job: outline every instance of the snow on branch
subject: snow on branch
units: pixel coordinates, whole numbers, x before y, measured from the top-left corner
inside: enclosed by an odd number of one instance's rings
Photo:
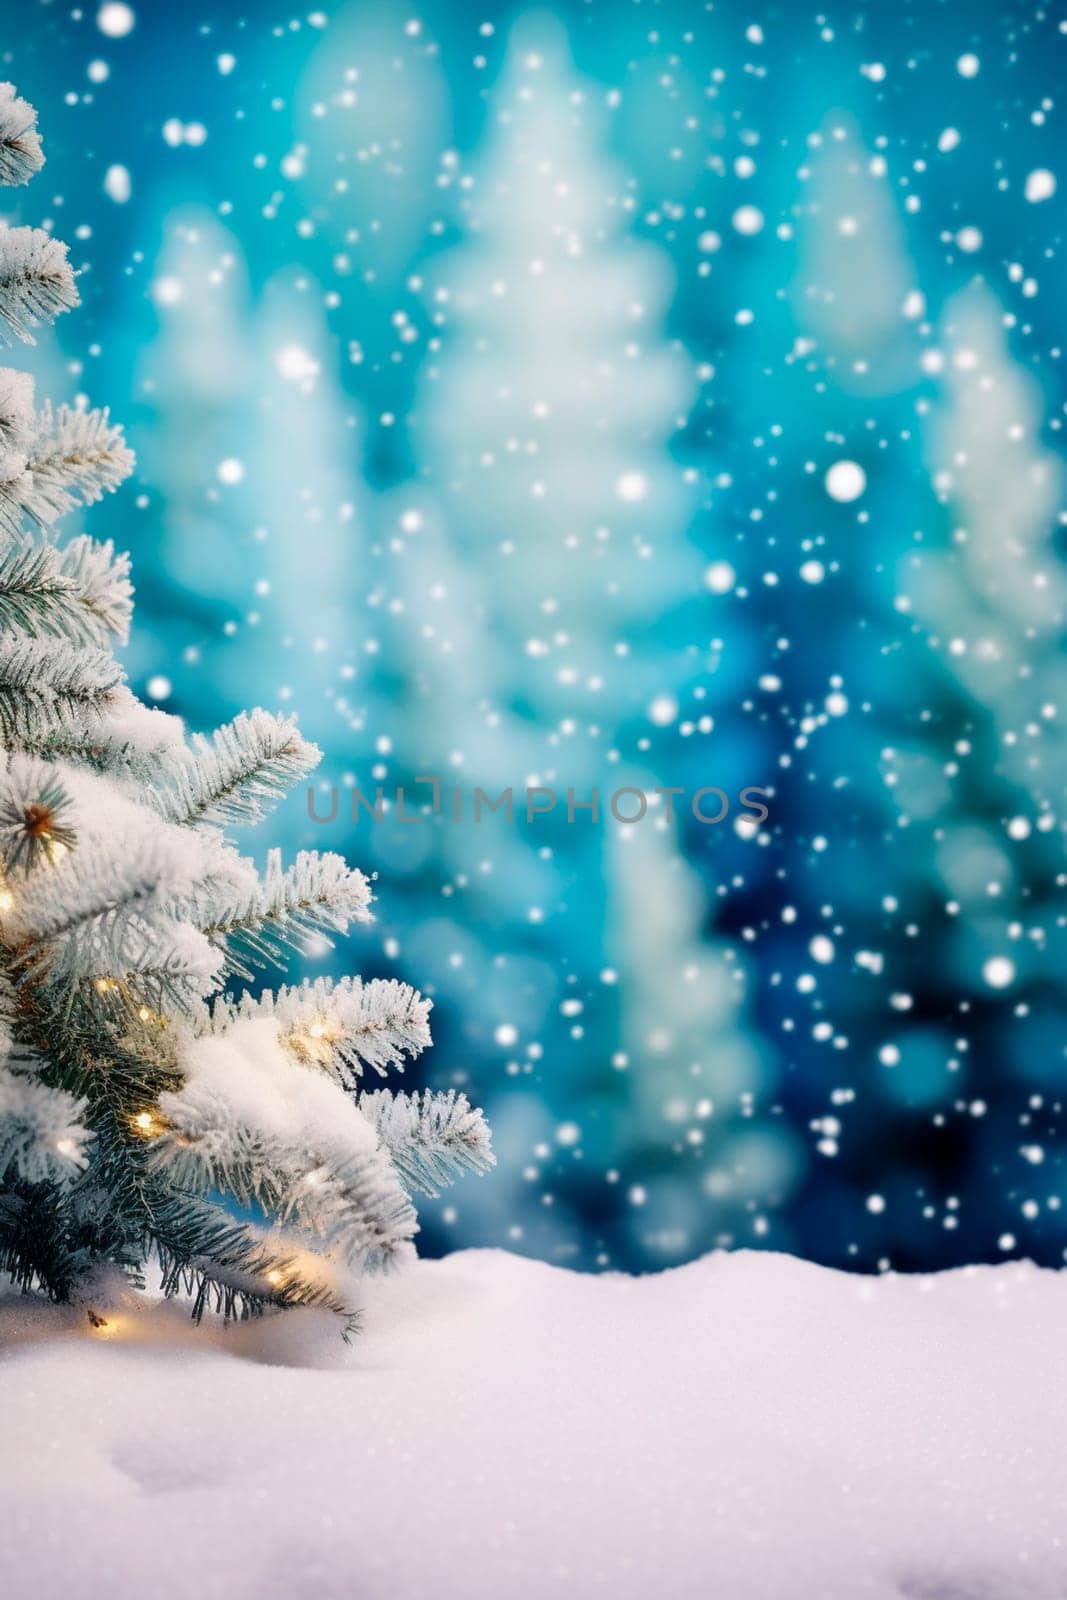
[[[188,757],[181,720],[168,712],[143,705],[123,683],[97,705],[87,709],[80,723],[61,722],[31,746],[50,759],[60,759],[134,781],[143,788],[158,780],[161,772],[178,771]]]
[[[49,321],[78,304],[79,297],[65,244],[40,228],[11,227],[0,230],[0,319],[18,341],[31,344],[35,342],[31,330],[34,325]]]
[[[11,481],[20,477],[27,467],[35,429],[33,402],[34,386],[31,375],[9,368],[0,368],[0,526],[6,525],[3,507],[5,498],[4,489]]]
[[[416,1232],[415,1212],[387,1157],[373,1147],[353,1153],[329,1146],[297,1147],[284,1139],[272,1139],[234,1119],[222,1098],[199,1084],[160,1098],[166,1124],[154,1143],[149,1159],[154,1170],[162,1171],[177,1188],[206,1194],[223,1189],[244,1205],[260,1205],[289,1225],[322,1242],[356,1271],[385,1265]]]
[[[402,1068],[404,1057],[414,1058],[431,1043],[428,1016],[432,1003],[410,986],[393,979],[362,980],[352,976],[337,981],[321,978],[254,997],[246,995],[236,1004],[222,999],[213,1006],[210,1024],[212,1031],[223,1031],[239,1018],[274,1017],[282,1044],[301,1061],[325,1070],[352,1088],[367,1069],[383,1075],[391,1065]]]
[[[192,738],[191,760],[170,791],[160,792],[160,808],[169,820],[194,824],[215,824],[259,821],[267,807],[318,763],[321,752],[300,735],[293,720],[257,709],[220,728],[209,738],[198,734]]]
[[[130,558],[125,552],[116,553],[113,541],[98,541],[86,535],[78,535],[57,553],[58,571],[72,583],[78,601],[80,625],[88,632],[91,628],[101,644],[110,635],[121,645],[128,641],[133,608],[133,588],[130,578]]]
[[[490,1147],[489,1130],[481,1111],[471,1107],[465,1095],[454,1090],[395,1095],[382,1089],[361,1094],[359,1101],[360,1110],[370,1119],[405,1184],[433,1196],[465,1173],[485,1173],[496,1163]]]
[[[16,627],[35,637],[44,634],[67,638],[78,629],[78,608],[73,596],[73,583],[60,572],[54,550],[26,538],[17,538],[0,552],[0,626]]]
[[[33,106],[18,96],[13,85],[6,82],[0,84],[0,185],[17,186],[26,183],[43,166],[44,158],[36,126],[37,114]]]
[[[32,640],[16,632],[0,634],[0,736],[5,744],[39,749],[51,735],[82,730],[88,717],[104,710],[122,684],[122,670],[111,654],[97,649],[77,649],[67,640],[57,642]]]
[[[416,1213],[387,1156],[377,1149],[353,1155],[326,1149],[321,1165],[309,1171],[280,1207],[281,1221],[295,1221],[310,1233],[317,1234],[331,1252],[337,1252],[354,1271],[380,1271],[394,1264],[418,1229]]]
[[[91,996],[98,1014],[114,1016],[124,1012],[146,1022],[153,1014],[171,1011],[183,1016],[192,1016],[205,997],[218,987],[223,975],[222,953],[197,930],[167,914],[133,919],[124,938],[98,942],[91,959]]]
[[[119,425],[111,423],[107,409],[93,409],[45,404],[38,416],[26,466],[20,475],[0,484],[0,525],[16,529],[27,515],[41,527],[48,527],[75,507],[92,505],[117,488],[133,470],[134,459]]]
[[[287,870],[282,868],[280,851],[272,850],[262,880],[247,888],[230,889],[225,883],[200,891],[187,909],[194,922],[213,940],[226,948],[229,970],[250,979],[249,960],[253,967],[284,964],[286,951],[306,949],[308,938],[345,932],[353,921],[369,921],[370,886],[365,876],[334,853],[300,852]]]
[[[76,539],[61,552],[21,533],[0,551],[0,627],[15,627],[34,637],[49,636],[66,639],[72,643],[102,646],[111,634],[125,641],[132,606],[127,557],[115,557],[111,544],[101,545],[83,535]]]
[[[281,1220],[321,1239],[354,1269],[385,1264],[416,1231],[415,1212],[369,1122],[338,1085],[322,1075],[296,1067],[285,1054],[269,1019],[241,1018],[224,1033],[185,1040],[180,1057],[185,1080],[180,1089],[160,1095],[161,1128],[152,1145],[152,1165],[166,1169],[173,1183],[205,1192],[222,1185],[246,1205],[255,1202],[269,1207]]]
[[[19,1178],[31,1183],[62,1182],[75,1176],[87,1163],[85,1148],[92,1136],[81,1121],[87,1109],[85,1101],[47,1084],[24,1071],[16,1071],[7,1064],[0,1066],[0,1181],[13,1171]]]
[[[15,903],[0,919],[4,942],[20,950],[24,976],[62,983],[139,970],[149,961],[158,966],[162,953],[197,933],[184,929],[169,917],[169,903],[176,890],[185,889],[190,863],[165,834],[124,837],[119,830],[110,847],[90,848],[87,841],[48,871],[30,873]]]

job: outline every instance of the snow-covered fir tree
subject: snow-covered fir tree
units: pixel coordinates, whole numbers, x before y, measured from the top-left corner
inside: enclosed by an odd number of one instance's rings
[[[253,603],[281,638],[282,649],[277,668],[283,694],[299,711],[300,723],[314,735],[336,737],[339,725],[331,702],[355,676],[351,664],[361,641],[352,637],[351,618],[360,589],[367,579],[371,502],[359,468],[365,442],[358,409],[342,391],[336,365],[337,341],[329,336],[320,287],[305,272],[279,273],[267,283],[257,307],[253,336],[259,397],[256,430],[249,457],[250,499],[260,537]]]
[[[585,800],[599,788],[603,815],[506,829],[490,818],[476,830],[440,826],[437,862],[445,893],[478,908],[456,930],[456,970],[438,974],[442,989],[466,983],[486,1015],[485,1037],[516,1042],[510,1075],[537,1074],[538,1100],[528,1099],[527,1160],[565,1118],[563,1155],[553,1165],[548,1247],[566,1252],[567,1204],[596,1213],[608,1238],[656,1263],[737,1234],[730,1180],[734,1116],[757,1114],[751,1091],[768,1086],[774,1073],[726,1068],[744,1054],[742,992],[720,946],[707,941],[708,907],[683,923],[654,962],[658,979],[670,965],[660,1030],[646,1026],[654,983],[642,969],[649,950],[633,920],[644,897],[664,893],[673,852],[621,845],[607,796],[635,770],[649,790],[686,768],[707,783],[712,761],[694,727],[679,733],[680,707],[702,664],[691,630],[703,631],[702,559],[690,535],[695,496],[670,447],[694,396],[692,365],[665,329],[673,273],[664,253],[632,234],[636,195],[604,149],[606,131],[595,89],[575,72],[563,25],[543,12],[517,21],[490,108],[485,157],[470,175],[453,170],[465,238],[425,270],[435,332],[414,417],[414,451],[438,498],[414,490],[408,526],[398,517],[382,610],[394,607],[394,629],[415,691],[389,765],[492,788],[533,780]],[[698,1049],[689,1021],[671,1029],[673,985],[689,995],[685,972],[715,973],[713,1016]],[[645,1179],[675,1166],[670,1195]],[[487,931],[486,949],[472,950],[471,923]],[[627,1197],[648,1192],[642,1209]]]
[[[795,223],[799,264],[782,360],[772,371],[779,424],[774,466],[790,479],[790,496],[760,510],[776,556],[771,587],[759,585],[766,552],[738,551],[738,575],[779,651],[754,681],[749,705],[779,751],[773,881],[750,881],[732,909],[737,924],[759,929],[758,1010],[779,1029],[787,1070],[782,1103],[793,1127],[809,1128],[813,1178],[794,1200],[802,1229],[818,1218],[819,1251],[844,1263],[855,1257],[858,1213],[870,1248],[898,1267],[1002,1249],[977,1206],[957,1214],[958,1194],[981,1182],[998,1217],[1056,1181],[1028,1169],[1035,1150],[1059,1153],[1061,1137],[1033,1091],[1051,1082],[1063,1047],[1054,973],[1062,968],[1062,659],[1063,573],[1054,542],[1058,470],[1042,442],[1034,387],[1007,347],[1004,313],[989,288],[976,282],[949,296],[938,321],[926,313],[934,294],[907,251],[889,165],[837,116],[808,138]],[[858,424],[853,414],[856,393],[877,397],[877,413]],[[766,412],[759,392],[743,426]]]
[[[1041,827],[1056,827],[1067,781],[1067,743],[1062,709],[1067,702],[1067,665],[1061,645],[1067,602],[1067,572],[1056,541],[1064,474],[1058,457],[1041,443],[1042,411],[1039,387],[1011,356],[1003,309],[988,286],[975,280],[946,304],[941,329],[942,398],[931,414],[929,454],[937,493],[948,504],[954,521],[951,546],[937,553],[920,552],[910,564],[914,611],[937,631],[939,649],[969,695],[990,709],[999,727],[1001,771],[1030,792]],[[942,619],[955,619],[951,637],[941,634]]]
[[[901,338],[901,319],[913,287],[911,262],[905,248],[902,222],[896,211],[885,159],[868,149],[851,117],[839,112],[831,115],[811,138],[802,219],[798,231],[798,268],[791,292],[798,324],[816,341],[836,383],[842,390],[886,394],[915,382],[914,353],[910,340]]]
[[[336,715],[328,704],[351,678],[345,660],[352,651],[346,626],[357,585],[366,578],[366,491],[357,469],[363,441],[356,410],[339,389],[335,341],[329,337],[317,283],[302,271],[278,272],[254,295],[239,243],[205,208],[184,207],[169,222],[151,287],[161,332],[144,359],[143,384],[153,408],[155,427],[147,431],[146,475],[169,580],[147,596],[152,629],[181,663],[166,674],[179,708],[190,702],[220,718],[264,690],[298,711],[301,724],[312,736],[338,733]],[[207,566],[219,579],[205,596],[201,576]],[[277,676],[264,686],[264,654]],[[306,559],[311,540],[317,557]]]
[[[926,411],[926,453],[941,514],[899,570],[900,605],[924,638],[957,704],[953,717],[943,716],[937,792],[943,796],[934,837],[934,868],[951,929],[941,948],[951,981],[964,998],[970,1025],[969,1079],[982,1094],[996,1091],[986,1079],[988,1038],[997,1037],[1002,1058],[1023,1084],[1045,1086],[1061,1055],[1062,1009],[1059,990],[1067,940],[1063,911],[1067,778],[1067,668],[1062,645],[1067,603],[1067,570],[1060,547],[1063,466],[1044,440],[1041,389],[1012,351],[1008,332],[1014,322],[988,284],[976,278],[946,301],[927,363],[938,379],[938,399]]]
[[[609,905],[610,953],[623,980],[619,986],[619,1049],[614,1065],[628,1076],[627,1142],[642,1160],[641,1202],[633,1226],[649,1259],[670,1259],[689,1251],[695,1239],[726,1243],[748,1238],[753,1210],[765,1216],[787,1193],[795,1165],[777,1130],[769,1137],[761,1114],[777,1081],[777,1051],[761,1040],[750,1025],[751,982],[746,965],[727,939],[708,937],[709,903],[704,882],[678,849],[678,826],[661,818],[655,825],[614,831]]]
[[[429,1044],[428,1001],[397,981],[319,980],[254,994],[223,987],[284,964],[289,951],[369,918],[369,881],[337,855],[302,853],[286,868],[274,852],[261,876],[224,836],[227,825],[258,820],[274,798],[313,769],[319,755],[289,721],[261,711],[241,715],[210,737],[186,738],[180,721],[137,702],[113,653],[130,628],[132,595],[127,558],[81,534],[60,545],[57,520],[119,486],[134,462],[108,412],[35,405],[29,380],[5,368],[0,383],[0,849],[0,1267],[59,1299],[107,1300],[113,1271],[137,1280],[147,1259],[159,1261],[164,1293],[188,1292],[196,1317],[209,1305],[239,1315],[270,1306],[321,1304],[351,1315],[350,1275],[395,1261],[418,1227],[409,1190],[432,1192],[464,1171],[483,1171],[492,1161],[485,1122],[460,1093],[395,1094],[374,1085]],[[39,228],[8,227],[0,236],[0,320],[17,340],[78,302],[66,246]],[[0,180],[21,185],[43,163],[33,110],[6,85],[0,92]]]
[[[431,271],[434,311],[442,333],[442,357],[432,364],[419,409],[420,435],[455,511],[455,537],[465,557],[488,572],[490,625],[500,638],[514,693],[554,716],[582,714],[610,725],[642,702],[651,682],[640,642],[650,621],[697,577],[696,553],[684,538],[692,505],[667,449],[692,400],[693,376],[683,352],[668,342],[662,324],[673,276],[665,254],[629,235],[633,199],[623,176],[601,151],[602,132],[595,97],[574,71],[564,28],[546,13],[518,21],[494,98],[488,152],[462,205],[467,241]]]

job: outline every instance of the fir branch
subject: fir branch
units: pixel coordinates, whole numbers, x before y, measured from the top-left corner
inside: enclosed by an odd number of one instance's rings
[[[168,820],[190,824],[246,823],[261,820],[267,807],[310,770],[321,758],[318,748],[301,738],[293,720],[257,709],[218,729],[210,738],[194,735],[188,767],[177,775],[172,788],[159,794],[159,806]]]
[[[164,1124],[149,1149],[149,1170],[162,1173],[176,1189],[207,1195],[213,1191],[226,1192],[244,1207],[256,1205],[273,1212],[286,1193],[291,1177],[280,1162],[276,1145],[271,1150],[260,1132],[234,1118],[219,1099],[187,1085],[176,1095],[163,1095],[161,1102]]]
[[[24,1291],[39,1290],[54,1300],[70,1303],[86,1290],[102,1261],[134,1269],[134,1258],[129,1241],[110,1224],[106,1212],[98,1219],[87,1218],[84,1197],[69,1184],[31,1183],[9,1177],[0,1191],[0,1270],[9,1274],[13,1283]]]
[[[228,971],[251,979],[257,966],[284,965],[289,951],[306,949],[308,939],[346,931],[352,921],[369,921],[370,888],[365,876],[334,853],[300,852],[288,870],[282,870],[280,850],[270,851],[262,881],[228,899],[223,889],[190,904],[187,912],[207,936],[226,950]]]
[[[317,1234],[331,1253],[337,1253],[353,1271],[377,1271],[390,1268],[418,1230],[416,1214],[390,1163],[381,1151],[354,1154],[327,1152],[321,1166],[311,1169],[285,1199],[278,1211],[282,1221],[294,1220],[310,1233]]]
[[[17,340],[30,344],[35,342],[31,330],[34,325],[51,321],[77,304],[79,298],[65,244],[40,228],[11,227],[0,230],[0,318]]]
[[[2,505],[2,490],[4,486],[21,475],[27,467],[34,434],[35,423],[33,405],[34,384],[31,375],[9,368],[0,368],[0,529],[5,526]]]
[[[15,539],[0,554],[0,627],[7,625],[35,637],[48,635],[74,642],[97,642],[96,631],[82,631],[78,601],[72,581],[62,572],[55,551],[34,542],[31,538],[23,536]]]
[[[358,1317],[341,1296],[323,1262],[310,1259],[283,1237],[265,1236],[248,1225],[236,1222],[218,1207],[183,1194],[156,1215],[152,1241],[162,1269],[161,1289],[165,1296],[184,1292],[192,1297],[191,1317],[198,1323],[209,1307],[228,1320],[244,1320],[271,1307],[287,1309],[299,1306],[326,1309],[341,1317],[346,1338],[360,1326]]]
[[[44,642],[9,634],[0,634],[0,737],[6,745],[41,750],[52,735],[80,731],[91,716],[104,710],[122,683],[122,670],[112,656],[96,649],[74,649],[69,642]]]
[[[31,1183],[66,1181],[76,1175],[86,1164],[85,1146],[92,1135],[82,1122],[86,1112],[86,1102],[41,1081],[25,1070],[15,1071],[10,1064],[0,1065],[0,1181],[13,1171],[19,1178]],[[24,1056],[18,1064],[26,1069],[31,1063]]]
[[[134,456],[126,445],[121,426],[111,423],[107,409],[91,409],[61,405],[55,408],[47,401],[39,414],[26,469],[19,478],[0,487],[0,499],[9,502],[8,516],[26,514],[41,527],[49,526],[75,507],[92,505],[117,488],[134,469]]]
[[[14,85],[0,82],[0,185],[17,186],[26,183],[43,166],[44,158],[39,135],[36,128],[37,117],[35,109],[26,101],[17,96]]]
[[[361,1111],[371,1121],[405,1185],[432,1196],[465,1173],[483,1173],[495,1166],[488,1127],[481,1111],[471,1107],[465,1095],[454,1090],[395,1095],[382,1089],[363,1093],[358,1100]]]
[[[162,772],[178,770],[187,758],[180,720],[164,711],[143,705],[123,683],[98,704],[85,711],[81,719],[67,719],[52,731],[42,735],[33,747],[49,757],[86,765],[99,772],[128,778],[145,787]]]
[[[117,914],[142,915],[159,904],[166,892],[166,868],[171,864],[156,840],[145,838],[131,842],[117,838],[114,849],[90,861],[65,861],[52,872],[36,872],[22,889],[16,909],[19,924],[36,944],[52,944],[86,925]]]
[[[167,914],[168,901],[185,886],[188,864],[165,836],[117,838],[112,848],[68,856],[57,867],[29,874],[4,922],[4,939],[20,952],[19,984],[48,982],[62,987],[97,976],[116,977],[160,966],[164,955],[194,942],[207,945],[195,930],[184,927]]]
[[[112,635],[119,644],[127,643],[133,607],[133,587],[130,577],[130,557],[124,552],[116,553],[113,541],[98,541],[86,535],[79,535],[68,542],[58,554],[59,570],[73,584],[84,617],[92,618],[101,639]]]
[[[34,637],[50,636],[73,644],[106,645],[110,634],[125,643],[132,607],[128,556],[115,556],[112,543],[101,544],[86,536],[79,536],[62,550],[41,543],[29,533],[18,533],[0,548],[0,628],[16,628]]]
[[[387,1157],[371,1143],[361,1148],[344,1143],[339,1135],[303,1136],[299,1143],[238,1119],[223,1088],[192,1078],[178,1091],[160,1096],[161,1128],[150,1144],[149,1171],[164,1171],[175,1188],[207,1193],[220,1188],[245,1205],[257,1204],[320,1241],[357,1270],[387,1265],[418,1228],[415,1213]]]
[[[76,613],[70,582],[58,572],[55,552],[26,537],[19,537],[7,544],[0,554],[0,625],[19,629],[34,636],[44,632],[63,638],[74,630]]]
[[[223,999],[213,1005],[208,1023],[212,1032],[223,1032],[240,1019],[271,1017],[278,1021],[280,1041],[298,1060],[322,1068],[351,1088],[368,1069],[384,1076],[390,1066],[402,1069],[404,1057],[416,1058],[431,1042],[428,1018],[432,1003],[409,985],[390,979],[363,980],[354,976],[336,981],[321,978],[254,997],[245,995],[236,1003]]]
[[[197,1014],[197,1004],[216,989],[223,975],[223,954],[195,928],[167,914],[136,919],[120,943],[109,937],[108,943],[97,948],[92,958],[93,977],[84,979],[99,1010],[144,1019],[146,1011],[158,1022],[168,1012],[191,1018]]]

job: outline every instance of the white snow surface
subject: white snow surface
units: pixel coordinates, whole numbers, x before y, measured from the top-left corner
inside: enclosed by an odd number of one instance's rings
[[[42,1600],[216,1597],[281,1600],[541,1600],[552,1595],[717,1600],[1024,1600],[1067,1595],[1067,1275],[1016,1263],[925,1277],[859,1278],[768,1253],[718,1254],[654,1277],[584,1276],[490,1250],[419,1263],[366,1289],[363,1332],[346,1347],[326,1314],[301,1312],[236,1327],[191,1327],[179,1305],[139,1303],[93,1334],[84,1314],[13,1296],[0,1300],[0,1486],[4,1530],[3,1593]]]

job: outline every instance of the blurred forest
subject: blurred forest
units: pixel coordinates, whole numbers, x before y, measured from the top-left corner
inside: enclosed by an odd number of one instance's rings
[[[701,825],[684,802],[626,827],[605,816],[421,821],[310,822],[304,793],[276,815],[277,843],[335,848],[377,876],[377,923],[340,951],[310,950],[305,969],[400,976],[434,996],[434,1044],[415,1080],[465,1086],[490,1115],[500,1165],[491,1177],[424,1209],[424,1250],[494,1243],[581,1268],[672,1266],[718,1244],[783,1249],[858,1270],[927,1268],[1014,1255],[1063,1260],[1067,675],[1062,489],[1064,208],[1055,176],[1067,23],[1035,4],[560,3],[550,10],[369,0],[291,16],[268,1],[66,8],[24,0],[3,70],[39,108],[49,163],[33,198],[72,245],[86,310],[33,352],[48,393],[111,405],[139,455],[135,482],[88,522],[132,551],[139,604],[127,669],[138,692],[204,728],[253,703],[293,712],[324,751],[323,783],[371,795],[434,773],[466,794],[541,783],[583,799],[624,786],[769,790],[767,822]]]

